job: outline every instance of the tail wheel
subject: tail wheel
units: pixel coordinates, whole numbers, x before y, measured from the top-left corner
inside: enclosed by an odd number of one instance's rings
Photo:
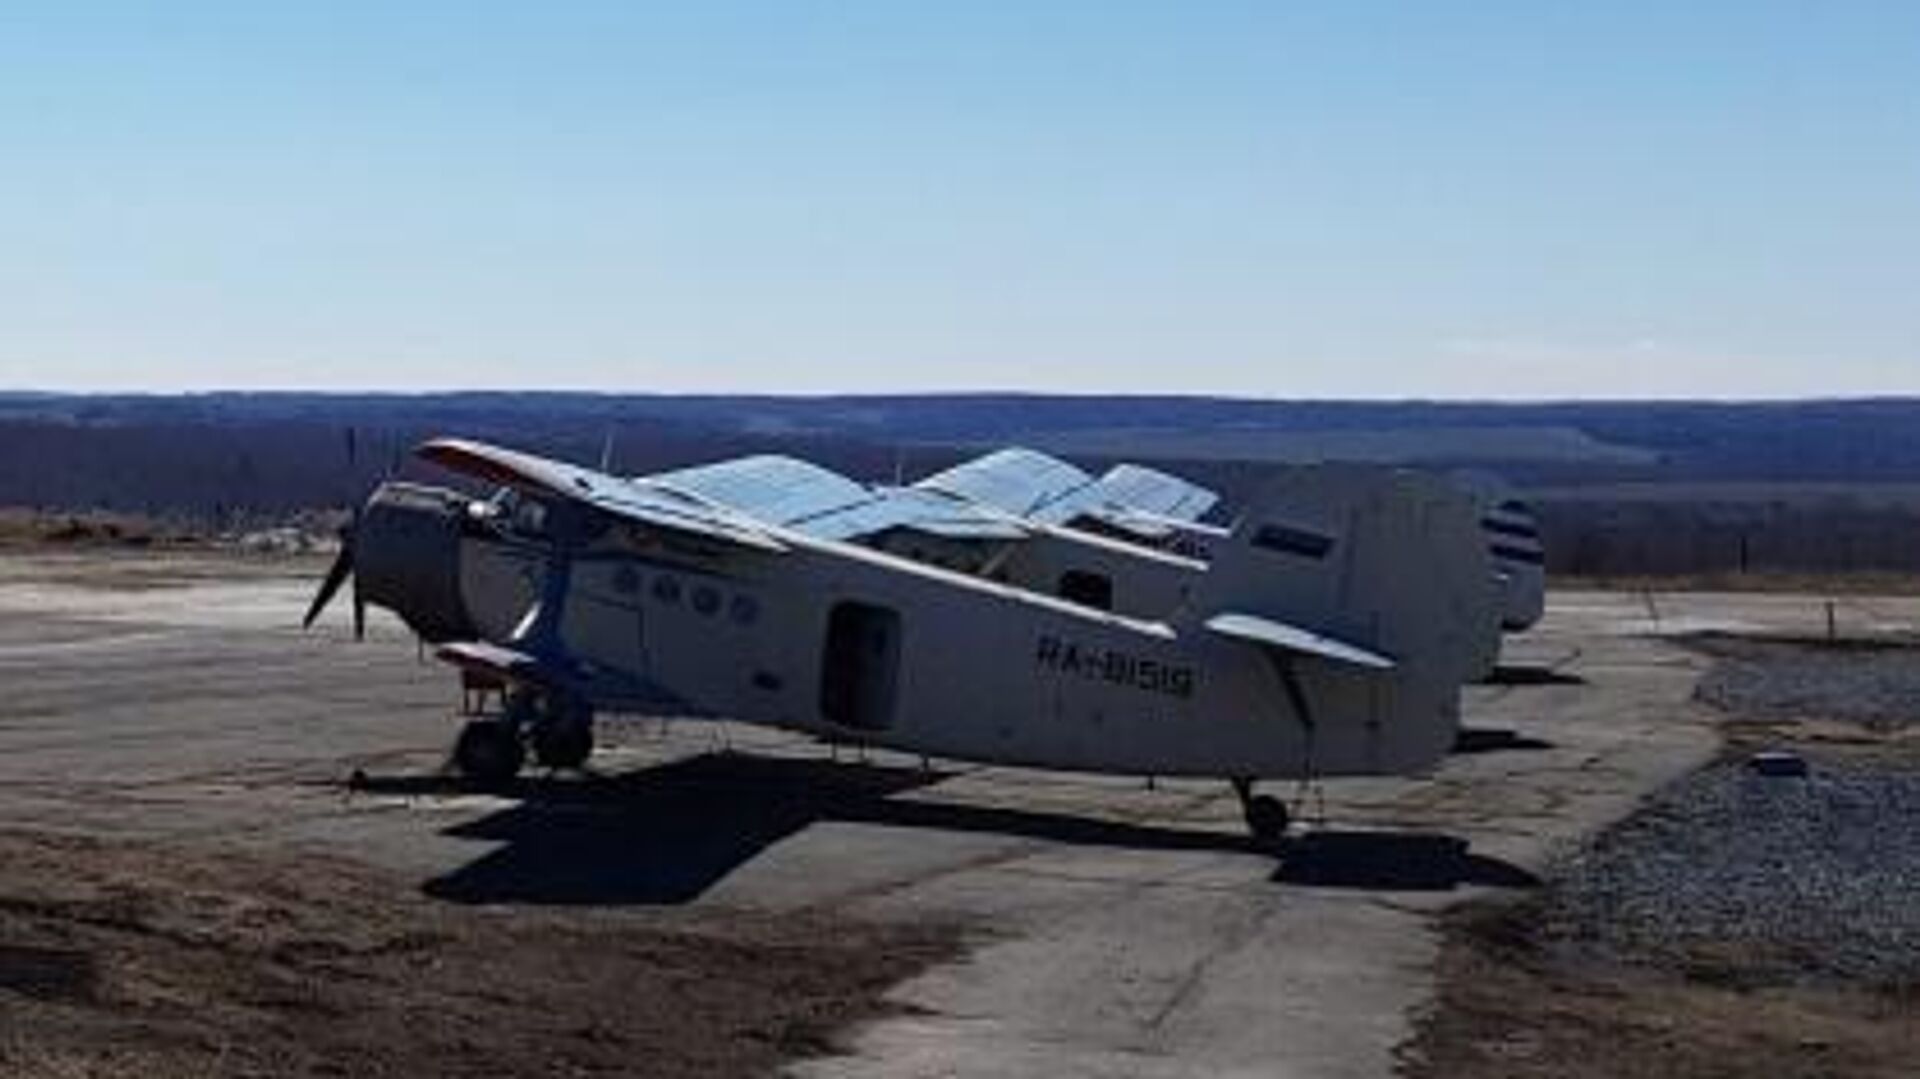
[[[1290,821],[1290,815],[1284,803],[1274,796],[1262,794],[1250,797],[1244,805],[1244,817],[1250,832],[1255,839],[1265,845],[1276,845],[1285,837]]]
[[[508,783],[519,773],[525,762],[525,749],[518,730],[511,724],[494,720],[469,721],[463,728],[454,748],[454,763],[463,776],[484,787],[499,787]]]

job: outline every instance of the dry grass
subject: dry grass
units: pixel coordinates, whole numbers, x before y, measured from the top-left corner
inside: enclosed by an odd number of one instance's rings
[[[1556,1077],[1575,1079],[1628,1076],[1717,1079],[1756,1075],[1787,1077],[1909,1078],[1920,1055],[1920,1002],[1898,996],[1832,988],[1728,984],[1711,976],[1723,964],[1703,962],[1693,971],[1627,966],[1542,946],[1529,931],[1530,905],[1471,906],[1450,916],[1439,968],[1441,999],[1403,1055],[1404,1072],[1413,1076],[1518,1079]]]
[[[53,513],[17,508],[0,508],[0,546],[11,547],[111,548],[132,549],[196,546],[206,543],[209,537],[186,526],[143,516],[95,511]]]
[[[846,1024],[890,1011],[882,996],[896,981],[956,953],[957,934],[940,927],[887,927],[809,911],[783,916],[640,908],[553,912],[532,908],[469,907],[428,900],[410,883],[338,860],[0,831],[0,1074],[28,1079],[67,1077],[549,1075],[737,1076],[767,1073],[786,1060],[830,1051]]]

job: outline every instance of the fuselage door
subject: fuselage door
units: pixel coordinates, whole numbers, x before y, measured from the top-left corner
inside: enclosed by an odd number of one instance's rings
[[[820,706],[823,716],[834,725],[861,730],[883,730],[892,726],[901,646],[901,618],[894,609],[853,601],[843,601],[831,609],[822,660]]]

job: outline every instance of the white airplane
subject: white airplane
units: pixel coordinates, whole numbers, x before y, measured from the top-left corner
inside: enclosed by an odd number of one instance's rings
[[[1225,529],[1199,521],[1218,501],[1217,493],[1184,479],[1140,465],[1120,463],[1098,477],[1040,451],[1016,447],[994,451],[918,481],[913,489],[933,491],[991,508],[1074,536],[1096,533],[1141,550],[1177,552],[1197,561],[1202,570],[1215,542],[1227,534]],[[1500,649],[1502,588],[1497,569],[1478,553],[1457,565],[1451,573],[1457,629],[1450,639],[1463,681],[1479,681],[1495,671]],[[1425,484],[1432,498],[1462,497],[1440,479],[1365,463],[1313,466],[1339,470],[1343,482],[1357,486],[1373,483]],[[1156,573],[1144,559],[1121,569],[1152,577]]]
[[[722,717],[933,756],[1074,771],[1225,778],[1234,785],[1253,835],[1271,841],[1287,828],[1286,807],[1253,789],[1259,779],[1406,773],[1432,766],[1456,737],[1459,685],[1447,637],[1457,630],[1449,572],[1484,549],[1474,518],[1411,477],[1356,486],[1336,469],[1292,469],[1248,508],[1178,607],[1155,619],[1135,617],[771,523],[660,482],[628,479],[481,443],[440,438],[420,447],[421,458],[505,489],[488,501],[415,483],[384,483],[372,494],[306,617],[310,624],[350,577],[357,619],[367,603],[390,608],[451,664],[507,686],[502,713],[468,722],[455,745],[455,763],[476,780],[501,783],[522,768],[528,748],[543,765],[576,766],[590,754],[595,713],[639,710]]]
[[[1222,530],[1199,521],[1218,500],[1217,493],[1184,479],[1138,465],[1120,464],[1097,478],[1067,462],[1030,449],[1012,448],[992,452],[921,481],[914,486],[949,492],[1024,517],[1102,533],[1157,549],[1176,550],[1205,559],[1208,542]],[[1464,470],[1446,478],[1475,504],[1491,560],[1496,606],[1468,662],[1476,679],[1491,674],[1498,659],[1500,633],[1520,633],[1534,626],[1544,614],[1544,552],[1534,515],[1506,481],[1490,473]],[[1483,572],[1477,563],[1460,567],[1464,576]]]
[[[867,486],[806,461],[777,456],[746,457],[639,478],[768,523],[824,538],[848,541],[1117,613],[1162,620],[1182,608],[1207,568],[1201,555],[1229,531],[1193,521],[1218,499],[1212,492],[1176,477],[1137,465],[1120,465],[1097,479],[1065,461],[1017,447],[991,453],[904,487]],[[1492,569],[1480,551],[1449,574],[1453,631],[1445,637],[1461,681],[1479,681],[1493,670],[1500,646]],[[1347,464],[1317,467],[1355,491],[1368,484],[1424,485],[1430,499],[1460,497],[1437,478],[1398,473],[1378,466]]]
[[[1006,511],[991,503],[932,487],[870,487],[809,462],[781,456],[754,456],[639,478],[640,482],[674,490],[771,525],[803,532],[815,538],[855,543],[922,562],[1119,613],[1146,618],[1162,618],[1184,603],[1205,564],[1188,558]]]
[[[1460,471],[1451,478],[1474,499],[1489,541],[1489,551],[1501,584],[1502,628],[1509,633],[1524,632],[1544,617],[1545,589],[1545,551],[1535,514],[1506,481],[1496,475],[1481,471]]]
[[[1116,465],[1097,477],[1049,454],[1012,446],[983,455],[917,481],[912,487],[989,506],[1024,519],[1093,532],[1141,545],[1201,559],[1208,557],[1208,540],[1224,535],[1224,529],[1199,522],[1220,500],[1215,492],[1164,472],[1130,463]]]

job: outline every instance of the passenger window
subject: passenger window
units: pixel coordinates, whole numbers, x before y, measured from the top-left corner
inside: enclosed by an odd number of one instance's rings
[[[1105,575],[1086,571],[1073,570],[1063,574],[1058,584],[1058,594],[1063,598],[1075,603],[1105,611],[1112,610],[1113,591],[1111,579]]]
[[[720,604],[720,597],[718,591],[710,586],[702,585],[695,588],[691,595],[691,605],[696,612],[703,615],[711,615],[718,611]]]

